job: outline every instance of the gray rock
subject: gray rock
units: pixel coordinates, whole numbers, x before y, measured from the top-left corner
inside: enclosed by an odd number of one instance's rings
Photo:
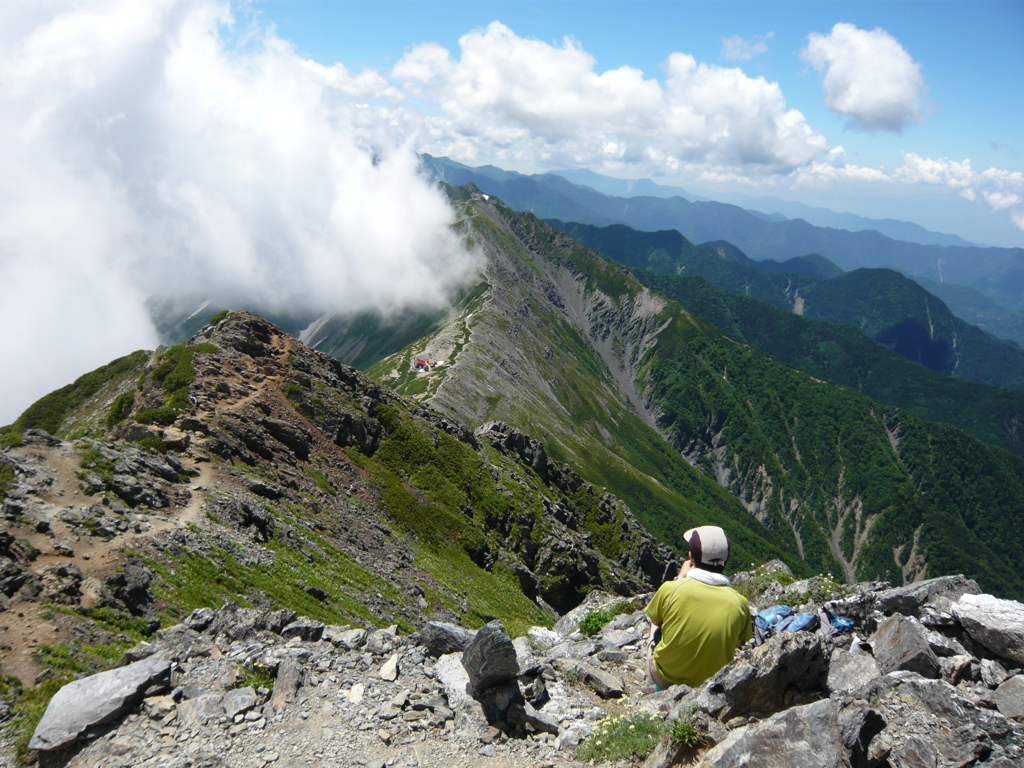
[[[951,611],[972,638],[997,656],[1018,662],[1024,662],[1024,605],[1015,601],[999,599],[987,594],[964,594],[952,607]]]
[[[967,655],[968,653],[964,646],[954,638],[949,637],[937,631],[930,629],[925,629],[925,635],[928,643],[934,653],[939,657],[949,657],[963,655]]]
[[[396,645],[396,635],[394,631],[385,630],[375,630],[367,636],[365,646],[366,651],[379,655],[390,654]]]
[[[596,653],[600,650],[600,646],[595,642],[591,640],[577,640],[579,641],[563,642],[551,647],[545,652],[545,657],[551,659],[558,659],[562,658],[575,659],[584,659]]]
[[[429,655],[436,657],[451,653],[463,652],[472,640],[476,633],[453,624],[438,622],[430,622],[419,632],[419,642],[426,650]]]
[[[557,736],[560,730],[558,723],[537,710],[528,702],[520,704],[515,703],[510,706],[507,712],[507,719],[509,723],[527,732],[541,732],[550,733]]]
[[[602,647],[608,650],[617,650],[627,645],[633,644],[637,642],[637,636],[635,632],[630,630],[608,630],[601,633],[598,638],[598,641]]]
[[[91,738],[103,726],[112,722],[137,705],[145,698],[169,690],[171,664],[166,658],[152,657],[127,666],[107,671],[69,683],[59,690],[51,700],[30,741],[29,749],[47,751],[57,749],[83,739]]]
[[[381,680],[392,682],[397,679],[399,672],[399,667],[398,667],[400,655],[396,653],[392,655],[384,665],[380,669],[378,674]]]
[[[677,704],[677,716],[693,705],[724,721],[748,713],[770,714],[778,711],[788,704],[796,693],[820,690],[825,683],[828,665],[823,638],[806,632],[780,634],[771,638],[764,644],[738,657]]]
[[[912,671],[929,678],[941,678],[941,666],[935,654],[930,648],[923,629],[918,623],[896,613],[884,621],[869,641],[880,670],[884,674],[900,670]]]
[[[283,632],[284,628],[296,620],[297,616],[296,612],[291,609],[284,608],[284,609],[273,610],[264,612],[259,618],[257,622],[257,628],[279,634]]]
[[[866,683],[880,675],[879,667],[874,658],[863,653],[857,654],[841,649],[836,649],[832,652],[827,679],[828,690],[834,693],[847,691],[859,688]]]
[[[299,689],[305,683],[305,673],[301,666],[294,661],[289,659],[281,662],[278,668],[270,703],[279,710],[295,700]]]
[[[493,686],[514,682],[519,672],[519,667],[514,645],[500,621],[492,621],[479,630],[462,655],[462,663],[469,677],[471,687],[477,692]]]
[[[678,765],[684,753],[687,749],[686,745],[670,740],[663,740],[658,743],[654,749],[647,757],[640,768],[670,768],[675,765]]]
[[[300,460],[306,461],[309,457],[309,444],[311,439],[309,433],[304,429],[286,422],[268,418],[261,422],[261,426],[276,439],[291,450]]]
[[[321,622],[305,617],[300,617],[283,628],[280,633],[283,638],[299,638],[304,641],[309,642],[314,642],[320,639],[325,625]]]
[[[945,657],[940,658],[940,663],[942,667],[942,678],[952,685],[958,685],[962,680],[971,678],[971,669],[976,659],[968,655],[957,655],[959,656]]]
[[[1014,718],[1024,717],[1024,675],[1017,675],[1004,681],[997,689],[995,695],[996,704],[1000,713],[1007,717]]]
[[[709,750],[699,764],[699,768],[746,768],[751,764],[752,757],[756,755],[756,764],[776,768],[849,768],[849,763],[838,721],[836,703],[829,698],[815,703],[791,708],[756,724],[736,729],[721,743]]]
[[[321,637],[322,640],[329,642],[333,645],[338,645],[342,634],[350,630],[349,625],[326,625],[323,630]]]
[[[625,693],[625,686],[621,677],[604,671],[598,668],[583,662],[577,662],[575,667],[579,672],[582,681],[603,698],[621,698]]]
[[[960,575],[935,578],[879,592],[876,598],[878,608],[887,614],[901,614],[907,616],[919,617],[923,608],[928,604],[940,611],[945,609],[964,595],[977,595],[980,591],[977,583]]]
[[[202,607],[194,610],[182,623],[187,627],[197,632],[201,632],[208,628],[216,617],[216,613],[210,607]]]
[[[468,694],[470,679],[462,663],[460,654],[446,654],[438,659],[434,666],[434,675],[444,688],[449,705],[455,714],[454,727],[457,734],[461,736],[475,736],[488,724],[481,704]]]
[[[335,632],[330,639],[333,645],[348,650],[356,650],[363,647],[366,643],[367,633],[365,629],[357,628],[339,632]]]
[[[1003,666],[995,661],[987,659],[982,659],[979,664],[980,675],[982,683],[990,688],[996,688],[1010,675]]]
[[[877,757],[887,758],[891,766],[916,766],[918,758],[926,760],[933,754],[942,757],[937,763],[933,760],[932,765],[962,766],[978,764],[999,764],[1000,758],[1012,758],[1019,762],[1024,755],[1024,728],[991,709],[979,707],[966,697],[963,690],[955,688],[945,681],[924,679],[915,673],[897,672],[871,683],[872,691],[865,691],[886,724],[885,728],[871,743],[869,751]],[[927,749],[912,741],[915,737],[928,745]]]
[[[184,726],[191,728],[203,728],[209,721],[226,716],[222,693],[203,693],[193,698],[190,698],[180,703],[177,708],[179,719]]]
[[[259,697],[251,686],[234,689],[225,693],[223,697],[223,707],[227,716],[231,718],[238,714],[244,713],[257,705],[259,701]]]
[[[531,627],[528,632],[528,636],[534,647],[541,651],[544,651],[561,642],[563,638],[557,633],[543,627]]]

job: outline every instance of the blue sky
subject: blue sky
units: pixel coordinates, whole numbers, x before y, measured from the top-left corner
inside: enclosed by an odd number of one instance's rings
[[[560,47],[568,35],[593,59],[596,74],[628,65],[643,71],[645,77],[664,79],[663,65],[672,52],[691,54],[698,63],[741,69],[746,75],[778,83],[787,108],[799,110],[832,147],[843,146],[845,163],[892,173],[902,166],[904,152],[930,159],[969,160],[975,173],[991,168],[1014,172],[1024,171],[1024,148],[1021,144],[1024,104],[1013,84],[1024,69],[1024,3],[981,0],[974,2],[668,2],[607,0],[543,2],[317,2],[302,0],[268,0],[252,5],[262,22],[274,25],[279,36],[294,43],[298,53],[324,64],[342,63],[350,72],[368,68],[387,74],[412,47],[427,42],[438,43],[459,59],[461,37],[498,20],[519,37]],[[920,121],[905,124],[901,130],[863,130],[825,105],[821,74],[800,55],[812,33],[825,35],[840,21],[866,31],[881,28],[898,42],[918,67],[923,80]],[[833,184],[828,190],[799,188],[789,184],[707,184],[687,174],[655,174],[642,168],[604,169],[590,165],[595,170],[622,176],[646,175],[711,195],[715,189],[770,195],[847,208],[871,216],[898,215],[938,229],[956,224],[965,236],[1004,245],[1024,245],[1024,234],[1003,211],[997,216],[982,200],[971,203],[952,189],[938,196],[907,184]],[[723,40],[736,37],[755,42],[763,37],[763,51],[745,60],[723,60]],[[550,164],[516,157],[496,164],[522,171],[546,170]]]

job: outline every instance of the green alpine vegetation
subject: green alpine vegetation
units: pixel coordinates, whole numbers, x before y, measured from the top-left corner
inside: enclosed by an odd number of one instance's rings
[[[667,275],[636,269],[632,272],[637,279],[710,321],[729,338],[751,345],[770,357],[818,377],[851,387],[877,400],[901,408],[924,420],[947,423],[962,429],[983,440],[1018,454],[1024,453],[1020,424],[1024,422],[1024,393],[955,379],[912,363],[871,340],[852,327],[808,318],[780,310],[757,300],[721,290],[702,277]]]
[[[87,406],[94,402],[101,402],[105,394],[118,388],[127,380],[136,376],[149,357],[149,352],[137,351],[114,361],[80,377],[70,384],[46,395],[31,405],[10,425],[0,428],[2,434],[20,433],[28,429],[42,429],[54,435],[64,435],[73,432],[77,421],[74,416],[88,410]]]

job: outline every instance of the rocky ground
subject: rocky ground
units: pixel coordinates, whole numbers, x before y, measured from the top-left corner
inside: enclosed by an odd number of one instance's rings
[[[641,670],[646,623],[641,610],[621,613],[592,638],[579,633],[579,620],[598,607],[634,606],[598,591],[550,630],[537,627],[513,642],[497,621],[474,633],[451,624],[431,623],[410,637],[383,630],[328,626],[281,611],[246,610],[229,603],[217,611],[202,609],[128,653],[125,666],[104,674],[127,676],[114,703],[99,702],[117,685],[87,677],[61,710],[58,695],[35,735],[40,766],[122,767],[249,766],[563,766],[578,765],[574,751],[607,715],[645,711],[670,720],[689,718],[699,731],[699,745],[690,748],[665,740],[651,755],[614,764],[664,768],[673,765],[724,766],[979,766],[1007,768],[1024,763],[1024,605],[977,594],[977,586],[961,577],[945,577],[900,588],[865,583],[822,604],[804,604],[802,609],[829,608],[855,619],[857,632],[829,637],[807,632],[783,633],[741,651],[735,660],[695,691],[681,685],[656,694],[646,687]],[[809,598],[821,587],[814,580],[771,588],[762,600]],[[105,727],[85,721],[84,711],[113,721]]]

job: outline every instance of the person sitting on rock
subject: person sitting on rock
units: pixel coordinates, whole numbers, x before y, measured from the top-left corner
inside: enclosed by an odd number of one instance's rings
[[[682,565],[677,579],[664,583],[644,611],[652,623],[651,646],[648,653],[648,677],[659,691],[675,684],[685,684],[695,688],[733,659],[736,648],[752,637],[752,619],[747,599],[730,587],[730,580],[722,573],[729,558],[729,541],[723,529],[716,526],[704,526],[687,531],[684,535],[689,547],[689,559]],[[660,627],[660,641],[655,638]]]

